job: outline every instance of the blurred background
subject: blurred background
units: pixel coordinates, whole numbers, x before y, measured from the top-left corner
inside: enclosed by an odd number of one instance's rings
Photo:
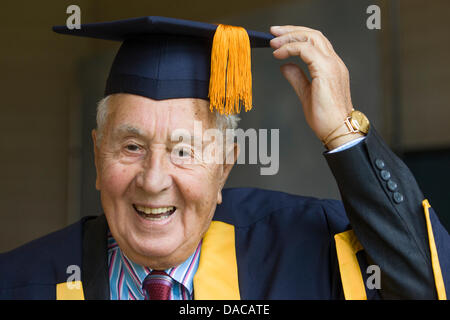
[[[322,30],[350,70],[353,105],[364,112],[386,141],[413,171],[425,195],[436,210],[445,226],[450,229],[450,75],[450,0],[393,0],[389,1],[363,0],[238,0],[216,1],[201,0],[179,1],[110,1],[104,0],[40,1],[3,1],[0,16],[0,68],[2,75],[0,79],[1,104],[0,121],[0,252],[6,251],[74,222],[83,216],[101,214],[99,195],[95,189],[95,173],[90,131],[95,127],[96,103],[102,96],[109,67],[120,44],[115,42],[63,36],[51,32],[51,25],[66,24],[68,6],[74,4],[81,8],[81,23],[87,23],[150,15],[157,15],[208,22],[240,25],[251,29],[268,32],[270,25],[301,25]],[[338,189],[322,154],[323,147],[306,125],[297,96],[278,70],[282,62],[273,60],[271,48],[252,50],[254,110],[242,116],[241,128],[280,128],[280,165],[278,175],[260,176],[260,165],[240,165],[234,168],[227,186],[252,186],[323,198],[339,198]],[[381,30],[369,30],[366,25],[368,7],[374,4],[381,8]]]

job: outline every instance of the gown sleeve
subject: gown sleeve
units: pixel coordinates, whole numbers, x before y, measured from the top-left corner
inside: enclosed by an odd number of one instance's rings
[[[448,233],[423,195],[414,177],[407,167],[387,146],[372,127],[364,141],[348,149],[334,153],[324,153],[325,157],[336,180],[348,218],[352,227],[347,233],[335,236],[336,244],[340,243],[356,256],[359,251],[363,250],[367,264],[379,267],[381,278],[379,293],[383,299],[445,299],[450,286],[450,244]],[[338,253],[338,259],[352,259],[352,254]],[[340,260],[341,278],[343,269]]]

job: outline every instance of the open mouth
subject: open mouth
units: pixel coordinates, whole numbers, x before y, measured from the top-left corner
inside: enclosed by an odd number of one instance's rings
[[[170,217],[176,210],[176,207],[172,206],[167,207],[153,208],[137,205],[133,204],[133,207],[137,213],[138,214],[145,219],[153,221],[157,221],[166,219]]]

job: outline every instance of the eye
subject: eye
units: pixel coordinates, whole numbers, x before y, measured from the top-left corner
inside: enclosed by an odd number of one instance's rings
[[[179,162],[186,163],[186,161],[191,161],[189,160],[193,158],[193,152],[190,146],[182,145],[178,146],[176,146],[172,151],[172,158],[175,162]]]
[[[190,157],[191,155],[191,150],[187,147],[180,147],[175,150],[176,154],[179,158],[183,158]]]
[[[178,157],[187,157],[189,156],[189,152],[185,149],[178,149]]]
[[[129,145],[125,145],[127,146],[125,147],[127,151],[133,152],[137,152],[141,149],[140,148],[138,145],[134,144],[127,144]]]

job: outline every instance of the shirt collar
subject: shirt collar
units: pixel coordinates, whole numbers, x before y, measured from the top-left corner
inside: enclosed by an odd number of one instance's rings
[[[191,256],[178,266],[167,269],[165,271],[173,280],[182,285],[188,290],[191,296],[193,292],[193,279],[198,266],[202,240],[199,244]],[[144,295],[142,288],[143,281],[152,270],[152,269],[140,265],[132,261],[121,251],[111,233],[108,233],[108,248],[116,248],[117,252],[117,258],[121,259],[128,278],[131,279],[137,289]]]
[[[193,290],[193,279],[196,271],[198,267],[200,253],[202,241],[201,240],[193,254],[181,264],[175,267],[170,268],[164,271],[176,281],[181,284],[187,289],[192,296]]]

